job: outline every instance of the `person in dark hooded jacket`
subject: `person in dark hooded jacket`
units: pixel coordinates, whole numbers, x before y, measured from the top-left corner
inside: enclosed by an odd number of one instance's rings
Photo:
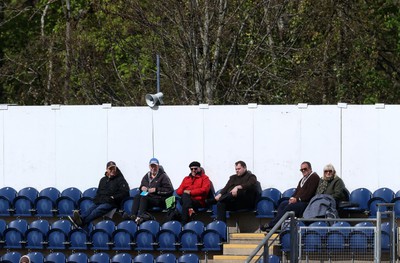
[[[107,214],[107,213],[120,206],[124,198],[128,197],[130,188],[122,173],[113,161],[109,161],[106,166],[105,176],[101,178],[98,187],[94,200],[94,204],[81,214],[77,211],[74,211],[73,216],[74,217],[68,216],[69,220],[77,227],[82,227],[86,226],[91,222],[96,219]]]
[[[169,197],[173,194],[174,189],[170,179],[164,170],[162,166],[159,165],[159,161],[155,158],[151,158],[149,162],[149,166],[150,170],[143,177],[139,188],[141,193],[135,196],[133,202],[131,219],[135,220],[139,225],[143,221],[142,214],[152,207],[156,207],[165,208],[165,199]]]

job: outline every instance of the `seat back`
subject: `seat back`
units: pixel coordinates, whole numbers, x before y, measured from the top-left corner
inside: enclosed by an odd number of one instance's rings
[[[171,253],[165,253],[160,255],[155,258],[155,263],[176,263],[176,259],[177,260],[175,255]]]
[[[195,254],[189,253],[191,254],[187,254],[181,255],[179,258],[178,256],[177,262],[180,263],[199,263],[199,257]]]
[[[68,255],[67,262],[82,263],[87,263],[88,261],[88,256],[84,253],[74,253],[69,256]]]
[[[120,253],[115,255],[111,258],[111,262],[114,263],[132,263],[132,258],[130,254],[128,253]]]
[[[146,253],[142,254],[140,254],[134,257],[133,259],[133,263],[152,263],[154,262],[154,258],[152,254]]]
[[[110,263],[110,258],[109,254],[104,252],[100,252],[100,253],[93,254],[89,259],[89,262],[104,263]]]
[[[44,257],[42,253],[40,252],[31,252],[27,254],[30,259],[30,262],[33,263],[43,263],[44,261]]]
[[[78,228],[79,229],[74,229],[70,231],[68,235],[69,245],[69,249],[82,250],[87,250],[88,248],[88,241],[89,241],[87,233],[83,230]]]
[[[53,252],[49,254],[45,257],[45,262],[52,263],[65,263],[66,261],[66,257],[64,253],[60,252]]]
[[[21,257],[22,256],[20,252],[9,252],[5,253],[1,258],[1,261],[5,262],[18,263],[19,263],[19,261]]]

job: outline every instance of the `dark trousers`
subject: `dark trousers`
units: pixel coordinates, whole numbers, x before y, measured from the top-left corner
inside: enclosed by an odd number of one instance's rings
[[[144,212],[153,207],[158,207],[165,208],[165,200],[162,198],[155,198],[148,195],[147,196],[143,196],[139,194],[134,197],[132,208],[132,216],[139,216]]]
[[[82,220],[83,225],[87,225],[94,220],[106,214],[115,208],[113,205],[106,203],[102,203],[104,204],[94,204],[91,206],[80,215]]]
[[[238,196],[237,197],[233,197],[231,193],[224,194],[219,200],[217,203],[217,220],[220,220],[226,222],[226,211],[235,211],[245,209],[254,209],[255,205],[255,202],[254,193],[247,193],[239,190],[238,192]]]
[[[291,204],[290,205],[288,200],[284,200],[286,201],[282,201],[278,207],[276,216],[275,216],[273,220],[268,223],[269,226],[272,227],[281,219],[286,212],[290,211],[294,211],[296,217],[302,217],[302,215],[308,204],[307,202],[298,202]]]
[[[185,193],[181,196],[182,214],[182,224],[185,224],[190,221],[189,214],[189,209],[192,208],[195,210],[202,207],[201,203],[199,201],[192,199],[190,195]]]

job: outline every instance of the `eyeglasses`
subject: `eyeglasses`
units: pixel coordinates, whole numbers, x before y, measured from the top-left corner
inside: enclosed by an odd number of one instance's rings
[[[309,169],[307,168],[303,168],[299,170],[302,172],[307,171]]]
[[[324,173],[332,173],[334,171],[330,170],[325,170]]]
[[[199,168],[197,167],[191,167],[190,170],[195,171]]]

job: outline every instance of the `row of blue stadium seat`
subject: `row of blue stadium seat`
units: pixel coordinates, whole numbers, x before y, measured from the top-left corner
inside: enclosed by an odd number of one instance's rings
[[[50,217],[56,216],[60,217],[72,215],[73,210],[85,211],[91,204],[98,188],[93,187],[81,192],[78,188],[72,187],[66,189],[61,192],[57,189],[53,187],[46,188],[39,192],[34,187],[27,187],[22,189],[18,192],[14,189],[10,187],[4,187],[0,189],[0,216],[27,216]],[[394,203],[394,210],[397,218],[400,218],[400,190],[396,193],[388,187],[380,188],[373,192],[365,188],[358,188],[349,193],[349,202],[350,206],[343,208],[344,211],[353,212],[363,212],[367,214],[371,217],[376,217],[379,203]],[[256,217],[261,218],[274,218],[279,203],[291,197],[296,188],[290,188],[282,193],[277,188],[267,188],[262,191],[261,199],[256,206]],[[130,215],[134,195],[139,193],[139,188],[134,188],[130,190],[130,197],[123,201],[122,208]],[[381,206],[381,212],[388,210],[385,206]],[[213,208],[214,217],[216,213],[216,205]]]
[[[8,225],[4,220],[0,220],[0,232],[1,236],[0,245],[7,249],[64,249],[85,250],[89,249],[98,250],[125,250],[148,251],[154,250],[165,251],[220,251],[222,248],[222,243],[227,241],[227,227],[225,223],[221,221],[215,221],[211,222],[206,225],[200,221],[191,221],[182,226],[179,221],[169,221],[162,224],[154,220],[146,221],[137,227],[136,222],[129,220],[120,222],[117,226],[112,220],[104,220],[97,223],[90,228],[87,232],[80,228],[74,228],[70,221],[61,219],[56,221],[51,224],[46,220],[41,219],[33,221],[29,224],[24,218],[11,221]]]
[[[80,263],[162,263],[199,263],[200,261],[198,255],[191,253],[177,256],[171,253],[162,254],[157,256],[147,253],[140,254],[133,256],[128,253],[119,253],[114,255],[110,255],[106,252],[96,253],[90,256],[85,253],[74,253],[68,256],[61,252],[54,252],[44,256],[41,252],[32,252],[28,253],[32,263],[65,263],[69,262]],[[1,262],[15,263],[19,263],[22,254],[18,252],[8,252],[1,257]]]
[[[331,225],[324,221],[319,221],[311,223],[307,228],[302,221],[298,221],[298,227],[303,227],[301,232],[303,248],[304,252],[322,252],[322,250],[340,250],[353,252],[360,251],[372,250],[374,246],[375,225],[371,221],[359,222],[352,227],[349,222],[343,221],[336,222]],[[385,222],[381,224],[381,248],[384,250],[390,250],[390,237],[391,227],[389,222]],[[290,229],[284,229],[280,234],[281,247],[282,251],[290,251]],[[395,237],[398,234],[394,233]]]

